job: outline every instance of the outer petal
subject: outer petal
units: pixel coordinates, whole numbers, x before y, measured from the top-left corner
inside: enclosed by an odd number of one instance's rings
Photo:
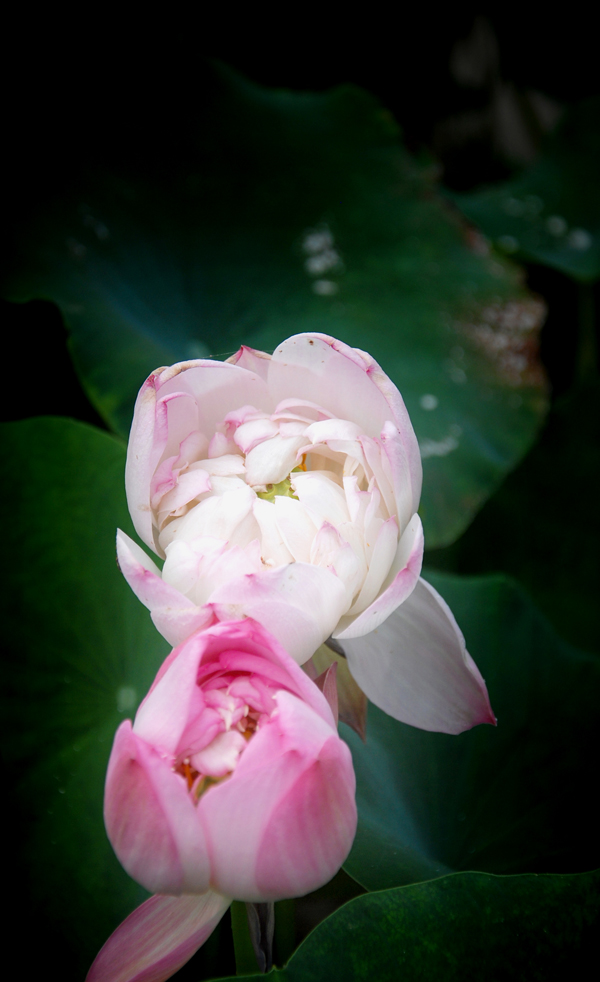
[[[128,583],[136,595],[151,612],[153,623],[169,643],[176,646],[196,631],[203,629],[211,623],[212,614],[209,608],[196,606],[193,602],[174,587],[163,580],[158,569],[142,549],[120,530],[117,534],[117,552],[120,568]]]
[[[332,737],[323,747],[318,758],[305,770],[271,815],[265,828],[257,860],[257,885],[264,896],[300,896],[312,891],[330,880],[342,865],[350,850],[356,830],[355,783],[351,757],[343,752],[347,746],[336,737]]]
[[[172,772],[169,758],[165,759],[132,732],[130,720],[125,720],[118,729],[109,761],[105,790],[104,818],[108,836],[120,862],[131,876],[151,891],[177,895],[184,892],[202,893],[208,888],[210,873],[208,856],[202,828],[195,808],[187,792],[184,781]]]
[[[169,754],[175,755],[182,735],[186,727],[198,688],[196,682],[200,663],[205,650],[206,633],[200,632],[191,637],[173,653],[166,670],[161,671],[160,678],[155,680],[149,693],[139,706],[135,719],[133,729],[134,733],[148,744]]]
[[[194,604],[178,590],[163,580],[160,572],[157,566],[137,544],[118,528],[117,533],[117,556],[120,569],[134,593],[148,609],[152,611],[158,607],[171,607],[178,609],[193,608]]]
[[[466,650],[464,639],[447,604],[427,582],[421,578],[410,597],[374,632],[359,639],[344,642],[344,648],[353,676],[371,701],[394,718],[423,729],[457,734],[479,723],[495,723],[485,684],[474,662]]]
[[[161,379],[160,398],[177,391],[186,392],[193,396],[197,405],[198,427],[208,438],[214,433],[217,425],[231,412],[243,406],[253,406],[258,410],[273,412],[274,405],[264,381],[260,376],[238,365],[218,361],[204,360],[196,360],[172,366],[169,379],[164,373]],[[173,452],[178,448],[178,439],[184,439],[177,434],[176,438],[177,444]]]
[[[129,508],[136,531],[152,549],[156,549],[150,506],[150,490],[152,476],[162,457],[178,453],[180,442],[194,430],[199,429],[208,437],[212,436],[218,423],[231,411],[243,405],[249,404],[270,412],[274,407],[263,378],[241,366],[208,360],[191,360],[155,370],[144,383],[137,398],[128,446],[126,469],[126,489]]]
[[[424,544],[422,526],[419,516],[415,514],[401,537],[394,562],[378,596],[367,608],[355,617],[343,617],[333,634],[335,638],[344,640],[363,636],[379,627],[395,609],[405,602],[415,588],[421,570]]]
[[[342,864],[350,848],[356,827],[355,784],[351,758],[347,747],[334,731],[303,702],[286,691],[277,693],[279,714],[255,735],[230,779],[208,791],[199,803],[213,857],[213,886],[240,899],[257,902],[304,894],[328,881]]]
[[[209,599],[210,603],[227,609],[232,619],[247,615],[259,621],[283,646],[299,664],[303,664],[330,634],[339,620],[347,604],[345,587],[341,580],[327,569],[303,563],[294,563],[263,573],[246,575],[216,589]]]
[[[178,897],[156,896],[150,898],[128,916],[111,935],[96,957],[86,977],[86,982],[164,982],[189,960],[198,948],[206,941],[229,906],[232,900],[210,891],[199,895]]]
[[[405,406],[398,389],[371,356],[329,336],[315,333],[297,335],[286,340],[275,350],[269,369],[269,388],[277,403],[294,395],[322,406],[338,417],[358,423],[370,437],[379,437],[385,422],[391,419],[397,427],[407,458],[415,508],[420,496],[422,468],[417,440]]]
[[[254,349],[243,344],[240,349],[225,361],[239,366],[253,372],[258,375],[266,381],[268,376],[269,363],[271,359],[271,355],[258,349]]]
[[[157,388],[161,374],[168,369],[159,368],[150,375],[141,388],[136,400],[132,425],[129,438],[126,467],[126,484],[128,504],[134,525],[141,539],[154,549],[154,542],[150,504],[150,490],[152,477],[161,457],[167,441],[167,432],[159,433],[155,427],[156,417]]]

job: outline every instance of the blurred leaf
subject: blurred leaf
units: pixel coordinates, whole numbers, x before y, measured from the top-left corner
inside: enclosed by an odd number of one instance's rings
[[[595,281],[600,275],[600,184],[598,180],[600,169],[600,96],[585,101],[570,110],[554,135],[548,139],[545,151],[531,167],[512,180],[467,194],[451,193],[451,197],[466,217],[481,229],[501,250],[518,258],[551,266],[582,282]]]
[[[429,546],[448,544],[462,532],[481,503],[529,447],[545,409],[545,385],[537,357],[537,335],[544,306],[523,289],[518,269],[486,254],[485,244],[470,233],[437,195],[433,172],[416,164],[403,149],[393,119],[365,92],[348,86],[320,95],[265,90],[222,68],[212,71],[198,93],[196,118],[174,148],[157,133],[145,166],[124,164],[81,174],[78,187],[41,206],[17,207],[20,241],[15,263],[4,282],[5,293],[17,301],[40,295],[57,301],[71,330],[74,359],[92,402],[117,432],[127,434],[137,389],[155,367],[194,357],[224,357],[243,343],[269,351],[294,332],[322,331],[371,352],[403,392],[421,444],[425,467],[422,512]]]
[[[600,484],[600,385],[597,381],[570,392],[554,404],[538,443],[487,502],[461,540],[446,549],[427,553],[427,563],[441,570],[467,575],[501,571],[518,578],[565,640],[589,650],[600,651],[600,636],[597,609],[600,586],[598,547],[600,539],[600,511],[598,507],[598,488]]]
[[[5,780],[11,780],[16,790],[10,807],[7,858],[11,898],[9,908],[11,944],[36,978],[58,968],[61,980],[82,979],[97,951],[124,916],[148,895],[123,872],[105,836],[102,817],[104,775],[115,729],[123,719],[132,716],[168,649],[120,574],[115,561],[115,530],[117,523],[132,533],[123,491],[124,447],[120,441],[88,426],[65,419],[44,418],[3,425],[2,486],[6,494],[5,546],[11,573],[3,592],[2,624],[6,650],[3,668]]]
[[[458,736],[426,732],[395,721],[370,704],[366,745],[347,727],[342,731],[352,751],[357,778],[358,832],[345,869],[368,889],[376,890],[432,878],[453,871],[474,869],[499,874],[534,872],[578,872],[600,866],[594,784],[591,780],[599,745],[600,662],[561,641],[524,595],[504,577],[462,578],[426,573],[426,577],[448,601],[466,638],[467,646],[485,678],[499,726],[480,726]]]
[[[373,893],[352,900],[315,929],[284,968],[268,976],[278,982],[330,982],[333,978],[359,982],[398,979],[408,982],[439,979],[475,982],[488,978],[498,982],[544,982],[556,978],[585,978],[594,960],[600,908],[600,874],[498,877],[477,873],[461,873],[426,883]]]

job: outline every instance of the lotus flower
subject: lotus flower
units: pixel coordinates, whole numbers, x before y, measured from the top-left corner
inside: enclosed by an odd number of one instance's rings
[[[220,623],[215,618],[212,626],[188,639],[166,659],[133,722],[123,721],[116,734],[105,781],[105,822],[108,836],[122,865],[132,877],[156,894],[123,922],[98,955],[88,977],[89,982],[168,978],[201,945],[234,898],[255,903],[302,895],[324,884],[336,873],[350,850],[356,828],[355,781],[350,752],[337,733],[337,723],[326,697],[261,625],[250,619]]]
[[[400,393],[371,356],[323,334],[302,334],[284,341],[272,356],[243,346],[227,363],[196,360],[155,371],[138,395],[128,449],[126,484],[130,511],[139,537],[165,561],[162,571],[121,531],[117,539],[120,567],[139,598],[150,608],[155,625],[172,644],[178,644],[206,622],[206,607],[258,619],[302,665],[330,635],[344,643],[351,670],[370,699],[395,717],[426,728],[456,732],[493,718],[482,678],[466,652],[461,634],[445,603],[420,577],[424,538],[418,512],[422,473],[418,444]]]

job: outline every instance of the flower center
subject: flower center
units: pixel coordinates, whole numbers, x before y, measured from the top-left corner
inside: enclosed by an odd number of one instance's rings
[[[255,492],[258,498],[268,501],[273,502],[276,496],[290,497],[299,500],[292,487],[290,478],[289,476],[280,482],[273,484],[267,484],[265,491]],[[296,468],[293,470],[300,470],[300,468]]]
[[[270,692],[270,687],[250,676],[226,673],[211,679],[210,675],[212,667],[208,665],[209,677],[204,680],[204,685],[198,682],[203,694],[202,705],[198,714],[188,725],[174,768],[186,781],[187,789],[195,805],[208,789],[231,776],[248,744],[257,730],[269,719],[276,706]]]

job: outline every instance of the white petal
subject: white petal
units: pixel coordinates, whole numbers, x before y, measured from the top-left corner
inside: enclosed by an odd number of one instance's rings
[[[190,465],[190,470],[202,469],[210,475],[227,476],[241,475],[245,473],[245,466],[243,457],[241,455],[228,453],[217,457],[199,460]]]
[[[368,571],[359,595],[354,605],[349,612],[350,615],[357,615],[372,603],[379,593],[385,580],[388,575],[398,548],[398,528],[395,518],[391,518],[381,524],[368,565]]]
[[[311,549],[311,562],[319,566],[332,568],[346,587],[347,595],[347,607],[351,606],[354,597],[361,585],[366,571],[364,564],[359,559],[350,545],[346,542],[335,528],[328,523],[324,523],[314,539]]]
[[[371,604],[359,614],[343,617],[333,633],[333,637],[343,639],[361,637],[378,627],[397,607],[405,601],[415,587],[421,570],[424,544],[422,525],[418,515],[414,515],[403,534],[390,570],[382,585],[381,589]]]
[[[329,443],[329,441],[348,441],[352,442],[357,441],[362,432],[361,428],[357,423],[342,419],[333,418],[312,423],[306,430],[306,435],[312,444],[323,443]]]
[[[198,606],[205,604],[214,589],[230,580],[245,574],[259,572],[262,568],[259,544],[256,540],[245,549],[234,546],[230,547],[226,542],[208,537],[204,537],[189,543],[177,538],[167,549],[167,556],[163,569],[163,580],[187,596]]]
[[[384,455],[382,448],[373,440],[362,438],[361,442],[367,463],[372,472],[386,508],[388,516],[396,516],[396,502],[392,485],[388,476],[389,470],[383,466],[382,458]]]
[[[291,562],[295,559],[285,544],[276,519],[276,509],[274,503],[256,497],[253,512],[261,531],[261,555],[264,562],[273,567],[280,566]],[[282,497],[278,495],[276,499]]]
[[[317,532],[317,528],[306,512],[300,501],[290,497],[277,495],[274,499],[275,513],[278,527],[284,543],[292,555],[294,560],[298,562],[310,562],[310,553],[312,542]]]
[[[321,472],[310,471],[305,473],[294,473],[291,478],[291,482],[300,501],[318,529],[325,521],[335,526],[350,520],[345,495],[341,487],[329,478],[322,476]]]
[[[216,777],[222,777],[234,770],[237,764],[239,756],[246,746],[246,741],[239,731],[234,729],[221,733],[207,746],[192,756],[191,761],[192,765],[199,773]]]
[[[429,584],[421,578],[409,598],[378,628],[364,637],[344,641],[344,648],[352,674],[369,699],[394,718],[424,729],[449,733],[458,733],[478,723],[495,722],[483,679],[465,647],[464,639],[448,606]]]
[[[279,483],[286,478],[297,464],[297,452],[305,442],[303,435],[287,439],[278,435],[257,445],[246,455],[246,479],[249,485],[253,486]]]
[[[252,512],[255,496],[249,487],[241,487],[217,496],[212,496],[199,503],[182,518],[178,520],[177,537],[186,540],[191,540],[205,535],[242,545],[260,536],[257,524],[253,519]],[[240,541],[241,526],[249,516],[255,529],[246,536],[247,541]]]

